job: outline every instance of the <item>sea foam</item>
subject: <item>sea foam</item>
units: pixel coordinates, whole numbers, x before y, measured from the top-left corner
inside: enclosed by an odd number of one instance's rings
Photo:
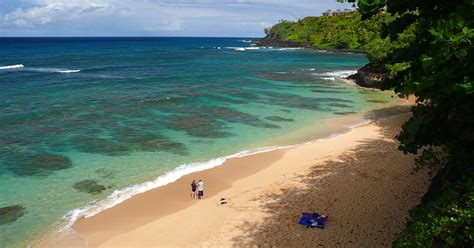
[[[70,69],[52,68],[36,68],[34,67],[32,68],[29,67],[24,69],[27,71],[37,72],[52,73],[75,73],[80,72],[80,70],[74,69]]]
[[[357,73],[357,70],[337,70],[339,71],[334,71],[319,73],[313,73],[313,75],[317,76],[324,80],[333,80],[333,81],[338,77],[346,77],[351,75]]]
[[[56,72],[63,73],[76,73],[81,71],[79,70],[59,70]]]
[[[13,69],[23,68],[25,66],[22,64],[16,64],[16,65],[0,66],[0,70],[4,70]]]
[[[22,64],[15,64],[17,65],[0,66],[0,70],[20,69],[21,67],[22,69],[22,71],[41,72],[50,73],[76,73],[81,71],[82,70],[74,69],[70,69],[50,68],[42,68],[30,67],[26,67]]]

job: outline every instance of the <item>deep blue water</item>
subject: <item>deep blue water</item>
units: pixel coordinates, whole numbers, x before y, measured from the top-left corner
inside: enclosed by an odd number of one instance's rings
[[[109,196],[129,186],[152,180],[158,185],[164,183],[156,177],[181,168],[197,168],[213,158],[221,158],[241,151],[287,144],[314,138],[307,135],[304,130],[310,129],[311,133],[328,134],[335,128],[328,124],[328,120],[366,111],[391,101],[389,95],[368,91],[334,81],[335,76],[349,74],[367,62],[365,55],[269,48],[256,49],[243,38],[0,38],[0,205],[4,218],[0,222],[0,246],[14,246],[27,243],[38,236],[67,224],[79,214],[90,212],[85,206],[111,204],[115,200]]]

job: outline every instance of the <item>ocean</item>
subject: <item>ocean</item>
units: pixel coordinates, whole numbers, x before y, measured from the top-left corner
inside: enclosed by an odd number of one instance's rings
[[[44,234],[65,229],[79,216],[89,216],[139,193],[171,182],[185,174],[219,165],[229,158],[328,137],[373,117],[374,110],[394,101],[393,95],[361,88],[338,81],[334,77],[350,75],[369,61],[364,54],[337,53],[291,48],[257,48],[246,38],[0,38],[0,247],[14,247],[26,245]]]

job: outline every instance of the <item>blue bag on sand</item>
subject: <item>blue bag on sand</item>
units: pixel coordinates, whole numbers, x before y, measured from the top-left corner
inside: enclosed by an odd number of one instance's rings
[[[317,228],[324,229],[325,223],[327,219],[327,216],[323,215],[320,215],[316,213],[309,213],[303,212],[301,217],[298,223],[307,227],[313,228]]]

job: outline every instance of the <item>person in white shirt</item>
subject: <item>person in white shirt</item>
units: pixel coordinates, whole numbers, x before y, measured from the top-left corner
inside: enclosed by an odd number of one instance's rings
[[[203,196],[204,188],[203,186],[204,184],[202,180],[199,180],[198,185],[198,199],[201,199]]]

